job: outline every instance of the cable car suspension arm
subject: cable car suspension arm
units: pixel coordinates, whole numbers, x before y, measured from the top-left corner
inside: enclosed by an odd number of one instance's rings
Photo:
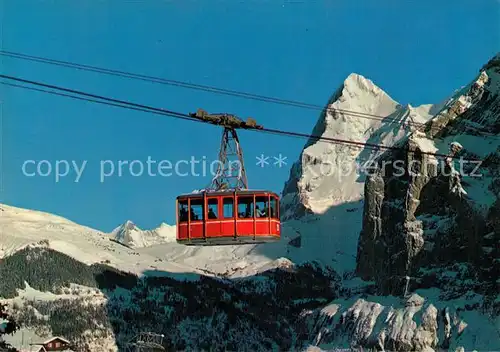
[[[209,190],[216,191],[231,189],[232,190],[241,190],[248,189],[248,183],[243,158],[243,153],[236,130],[240,128],[245,129],[263,129],[263,127],[257,124],[255,120],[251,118],[244,121],[234,115],[225,113],[210,114],[202,109],[198,109],[196,113],[190,113],[189,116],[198,120],[223,127],[223,131],[219,156],[219,163],[217,172],[212,181]],[[235,162],[237,163],[237,168],[233,167]]]

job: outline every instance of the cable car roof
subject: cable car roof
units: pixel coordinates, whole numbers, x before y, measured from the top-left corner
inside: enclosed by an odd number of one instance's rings
[[[279,198],[279,196],[274,192],[267,190],[239,190],[230,189],[226,190],[222,190],[214,191],[206,190],[202,190],[198,192],[187,193],[179,195],[177,198],[181,198],[201,196],[205,193],[209,196],[230,195],[235,193],[239,195],[244,194],[268,194],[273,195]]]

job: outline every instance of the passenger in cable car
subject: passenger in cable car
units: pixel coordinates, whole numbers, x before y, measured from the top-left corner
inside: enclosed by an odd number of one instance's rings
[[[252,211],[251,204],[247,204],[246,207],[245,216],[243,217],[248,218],[252,218],[253,216]]]
[[[192,207],[190,207],[190,214],[191,220],[198,220],[198,216],[194,213],[194,211]]]
[[[183,205],[180,210],[180,221],[187,221],[188,219],[188,213],[184,205]]]
[[[211,219],[217,219],[217,217],[212,208],[210,208],[208,214],[208,218]]]
[[[258,205],[256,205],[256,217],[265,217],[264,213],[260,210]]]
[[[263,212],[262,210],[263,217],[265,217],[269,216],[269,209],[267,205],[265,205]]]

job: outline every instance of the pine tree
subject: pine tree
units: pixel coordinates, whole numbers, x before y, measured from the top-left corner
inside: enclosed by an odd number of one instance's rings
[[[12,334],[20,328],[15,321],[10,316],[6,311],[6,305],[0,303],[0,321],[3,323],[0,323],[0,351],[4,352],[17,352],[19,351],[8,344],[3,340],[2,335],[8,334]]]

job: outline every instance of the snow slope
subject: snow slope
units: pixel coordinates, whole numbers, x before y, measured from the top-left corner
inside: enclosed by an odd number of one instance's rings
[[[109,234],[75,223],[67,219],[47,213],[0,204],[0,257],[5,257],[27,246],[45,246],[70,256],[86,264],[105,262],[121,270],[140,274],[152,270],[176,273],[227,274],[245,275],[255,273],[264,265],[280,265],[275,260],[286,254],[286,236],[282,242],[268,245],[252,245],[213,247],[189,247],[175,243],[175,226],[163,224],[157,229],[149,231],[142,231],[129,221]],[[266,246],[267,256],[255,249],[260,246]],[[117,242],[119,242],[142,248],[130,248]]]
[[[145,254],[140,255],[131,249],[110,240],[109,235],[88,227],[80,225],[61,217],[47,213],[0,204],[0,256],[5,257],[29,245],[45,246],[70,256],[86,264],[105,262],[122,270],[131,272],[140,273],[146,270],[157,269],[178,273],[183,272],[193,272],[192,268],[184,267],[172,262],[163,262],[155,263],[156,258]]]
[[[319,260],[332,265],[341,272],[352,269],[356,257],[345,252],[349,249],[341,238],[331,238],[325,245],[334,249],[326,252],[322,250],[326,243],[320,241],[314,236],[304,237],[300,248],[289,245],[290,241],[297,237],[297,234],[306,232],[311,220],[307,218],[283,224],[281,242],[260,245],[210,246],[199,247],[182,245],[175,243],[175,227],[166,224],[155,230],[140,230],[130,221],[108,234],[83,226],[61,217],[42,212],[18,208],[0,204],[0,248],[4,257],[27,246],[45,246],[61,252],[87,264],[105,262],[121,270],[137,273],[153,270],[172,272],[201,273],[211,275],[222,275],[236,277],[252,275],[273,268],[282,266],[284,256],[297,263]],[[340,217],[324,218],[320,221],[313,220],[317,236],[326,236],[336,221],[346,227],[361,217],[362,209],[358,203],[357,212],[350,212]],[[129,245],[139,245],[136,249],[119,244],[116,240]]]

